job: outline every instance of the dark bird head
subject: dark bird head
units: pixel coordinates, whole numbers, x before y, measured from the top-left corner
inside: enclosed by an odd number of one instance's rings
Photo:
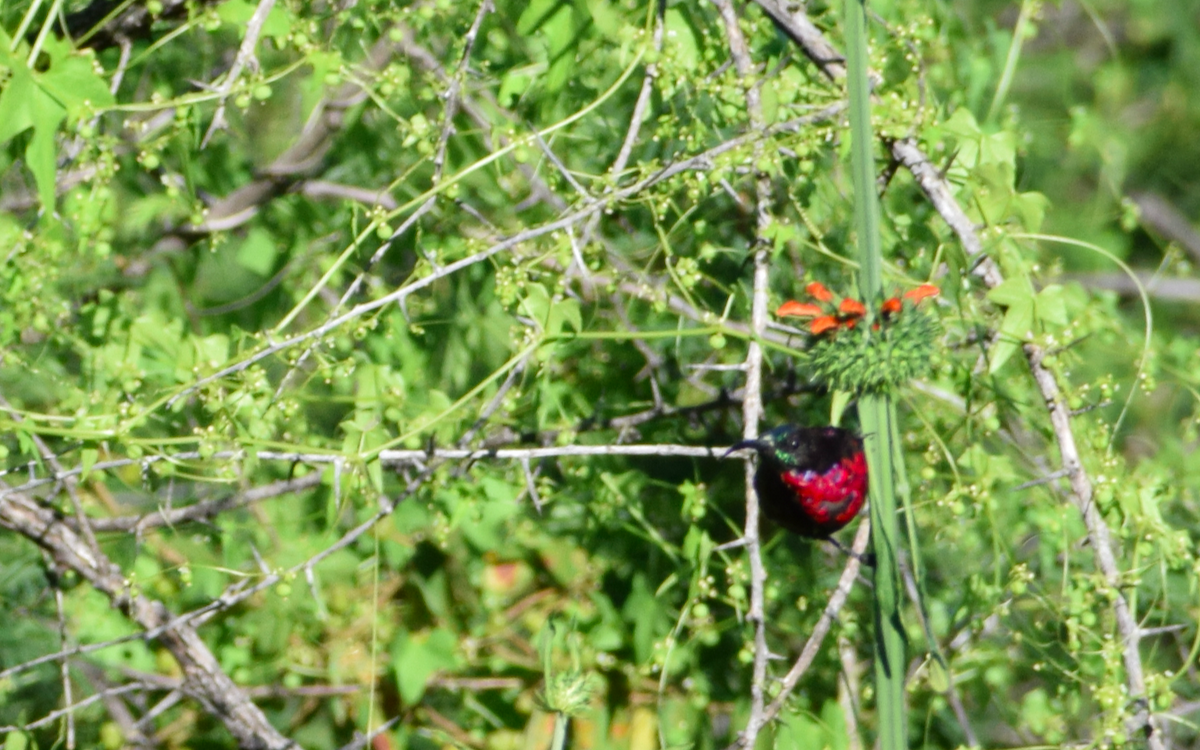
[[[763,462],[779,470],[789,469],[822,473],[845,458],[849,458],[862,451],[862,439],[850,431],[835,427],[807,427],[792,425],[784,425],[773,429],[754,439],[743,440],[731,447],[730,452],[750,448],[756,450]]]

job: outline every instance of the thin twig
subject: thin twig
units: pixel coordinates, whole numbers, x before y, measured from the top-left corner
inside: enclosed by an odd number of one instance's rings
[[[0,501],[0,525],[23,536],[36,544],[54,559],[54,565],[73,570],[99,592],[109,598],[113,606],[140,626],[146,638],[156,638],[175,659],[183,673],[188,694],[201,703],[208,712],[221,722],[240,745],[271,750],[283,750],[296,746],[272,726],[263,714],[221,668],[218,661],[193,629],[187,623],[170,621],[168,611],[163,604],[132,586],[122,570],[101,552],[95,551],[52,510],[19,493],[8,492]]]
[[[216,112],[201,142],[201,149],[205,148],[215,132],[225,127],[225,115],[226,101],[239,78],[243,69],[249,67],[252,71],[257,72],[258,66],[255,49],[268,16],[276,0],[260,0],[254,13],[247,24],[244,36],[233,64],[224,81],[218,90],[219,98]]]
[[[1160,194],[1146,192],[1135,194],[1131,196],[1139,210],[1141,223],[1171,241],[1177,242],[1191,257],[1194,262],[1200,262],[1200,233],[1195,230],[1187,216]]]
[[[358,735],[349,743],[338,749],[341,750],[356,750],[367,747],[372,746],[374,738],[382,734],[398,723],[400,717],[393,717],[365,735]]]
[[[469,59],[484,18],[493,9],[492,0],[483,0],[464,41],[464,46],[457,72],[451,80],[444,98],[446,102],[441,130],[433,159],[434,169],[430,185],[436,186],[442,178],[449,139],[454,132],[453,121],[458,111],[463,78],[465,77]],[[402,236],[436,205],[437,198],[436,194],[424,201],[374,252],[364,268],[348,286],[330,312],[331,316],[336,315],[358,292],[368,275]],[[305,350],[280,381],[272,401],[278,401],[294,373],[306,363],[317,345],[315,340]]]
[[[222,513],[286,494],[298,493],[317,486],[321,483],[322,476],[320,472],[314,472],[302,477],[273,483],[234,494],[224,498],[203,501],[179,508],[165,509],[142,515],[95,519],[90,522],[96,531],[127,531],[136,530],[139,534],[147,529],[162,526],[173,526],[184,523],[212,518]]]
[[[848,750],[863,750],[862,738],[858,727],[858,699],[861,689],[861,668],[854,645],[845,634],[839,633],[836,642],[839,658],[842,668],[842,679],[839,683],[838,698],[846,726],[846,732],[848,740]]]
[[[104,692],[114,687],[105,676],[106,669],[98,665],[82,660],[74,663],[73,668],[82,673],[93,688],[93,693],[103,693],[102,700],[109,715],[121,730],[126,747],[147,750],[156,747],[157,743],[143,732],[139,727],[139,723],[121,696],[108,694]]]
[[[38,729],[49,725],[60,718],[72,716],[75,712],[92,704],[103,700],[108,697],[112,697],[138,691],[145,691],[152,688],[140,683],[131,683],[124,685],[105,689],[74,703],[69,704],[63,708],[55,710],[36,720],[20,726],[0,726],[0,733],[18,732],[25,730]]]
[[[845,603],[861,568],[861,559],[870,538],[870,525],[865,516],[856,533],[851,549],[855,554],[847,557],[847,561],[838,582],[825,608],[804,645],[795,663],[782,680],[779,693],[763,711],[762,720],[764,724],[774,719],[780,712],[785,702],[813,662],[825,638]],[[736,741],[725,750],[739,750],[750,746],[743,733]]]
[[[64,710],[66,721],[66,746],[68,750],[75,750],[75,729],[74,712],[76,708],[73,698],[73,692],[70,675],[70,661],[64,658],[60,664],[60,677],[63,688]],[[62,591],[60,587],[56,585],[54,589],[55,603],[59,629],[60,643],[61,648],[65,649],[68,639],[67,622]]]
[[[77,479],[75,473],[64,471],[56,455],[38,434],[30,432],[30,437],[42,458],[54,474],[56,482],[62,482],[68,494],[80,533],[94,556],[102,555],[89,519],[84,510],[77,489]],[[4,396],[0,394],[0,409],[4,410],[14,422],[19,424],[25,421],[24,417],[14,409]]]
[[[754,266],[751,319],[752,335],[745,361],[745,393],[743,399],[743,437],[752,438],[758,436],[762,410],[761,390],[763,358],[762,347],[758,341],[766,327],[768,315],[769,249],[771,186],[770,176],[764,171],[755,171],[755,200],[756,232],[752,247]],[[743,536],[750,565],[750,602],[747,619],[754,627],[754,651],[750,715],[741,735],[747,746],[753,746],[765,721],[764,712],[768,651],[764,605],[767,574],[762,559],[759,531],[759,499],[754,485],[755,461],[753,455],[745,458],[746,516]],[[765,130],[760,89],[752,84],[754,66],[747,43],[731,0],[713,0],[722,18],[726,38],[737,74],[744,89],[751,133]],[[764,151],[762,141],[756,139],[752,162],[757,168]]]
[[[1139,272],[1135,279],[1123,273],[1079,273],[1067,274],[1063,278],[1068,281],[1074,281],[1089,289],[1111,290],[1126,296],[1138,296],[1143,288],[1146,294],[1157,299],[1180,301],[1194,304],[1200,302],[1200,280],[1189,278],[1167,277],[1152,273]]]
[[[273,343],[233,365],[226,367],[187,386],[165,402],[168,408],[179,400],[207,384],[247,369],[260,361],[301,343],[320,338],[348,322],[393,303],[402,304],[406,298],[442,279],[530,240],[571,227],[591,215],[611,208],[612,203],[638,194],[652,186],[684,172],[712,168],[714,158],[742,146],[751,144],[800,124],[822,121],[840,112],[844,105],[839,102],[816,113],[773,126],[762,132],[755,132],[736,137],[696,155],[670,164],[634,184],[618,190],[612,196],[604,196],[588,202],[573,212],[554,221],[519,232],[495,243],[485,250],[434,270],[428,275],[379,298],[359,305],[311,330]]]
[[[948,682],[947,688],[944,694],[953,711],[969,747],[979,747],[980,745],[953,679],[953,674],[947,674]],[[922,604],[921,597],[912,569],[901,558],[900,567],[905,588],[916,615],[924,631],[932,637],[933,631],[925,617],[925,610]]]
[[[728,446],[705,447],[674,444],[628,444],[624,445],[575,445],[526,448],[464,448],[424,450],[384,450],[378,455],[383,464],[413,464],[432,458],[478,460],[487,458],[506,459],[535,459],[555,457],[608,455],[710,458],[722,458]],[[133,465],[148,467],[156,462],[221,461],[245,458],[244,451],[217,451],[210,455],[192,451],[130,459],[117,459],[93,464],[92,472],[101,472]],[[262,451],[255,454],[258,460],[316,464],[336,464],[347,461],[347,457],[340,454]],[[24,484],[0,489],[0,500],[60,481],[65,477],[78,475],[83,469],[76,467],[51,476],[31,479]],[[260,497],[249,494],[256,492],[293,491],[279,485],[248,491],[246,497]]]
[[[637,140],[640,129],[648,114],[654,86],[658,76],[658,66],[655,61],[647,64],[641,88],[630,117],[630,122],[618,154],[609,170],[610,175],[619,176],[625,169]],[[659,53],[662,49],[665,24],[664,19],[666,7],[666,0],[657,0],[653,38],[654,49]]]
[[[481,411],[479,416],[458,441],[457,445],[460,449],[468,446],[482,428],[492,416],[502,405],[511,388],[524,373],[528,362],[528,356],[518,362],[509,372],[504,381],[490,401]]]
[[[1045,352],[1038,346],[1029,342],[1023,346],[1023,352],[1048,411],[1063,467],[1068,473],[1072,490],[1070,498],[1084,521],[1095,564],[1105,582],[1121,639],[1127,691],[1136,708],[1128,723],[1130,729],[1145,735],[1150,750],[1165,750],[1165,741],[1148,709],[1143,665],[1138,648],[1139,634],[1137,622],[1121,589],[1121,571],[1116,562],[1111,532],[1093,500],[1092,482],[1081,461],[1070,421],[1070,413],[1053,373],[1041,364]],[[990,288],[998,287],[1005,280],[997,264],[984,254],[984,248],[975,226],[958,202],[951,187],[943,175],[921,150],[913,138],[893,140],[887,144],[893,158],[911,173],[931,204],[956,235],[968,255],[978,260],[972,271]],[[792,37],[812,60],[825,58],[833,47],[820,35],[821,45],[812,47],[805,39]],[[822,69],[832,80],[842,77],[845,70],[822,65]],[[754,0],[765,10],[772,0]]]

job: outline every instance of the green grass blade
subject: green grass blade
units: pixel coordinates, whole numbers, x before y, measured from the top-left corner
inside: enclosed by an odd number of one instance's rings
[[[876,562],[874,583],[875,607],[875,671],[879,738],[881,750],[900,750],[906,747],[906,732],[904,703],[905,639],[900,613],[902,593],[899,567],[897,557],[901,538],[896,509],[893,456],[890,436],[892,432],[889,398],[868,394],[860,401],[859,412],[870,471],[870,484],[872,539]]]
[[[876,178],[872,151],[873,137],[870,119],[870,90],[867,72],[868,60],[865,5],[862,0],[846,0],[847,81],[850,106],[849,110],[851,145],[851,170],[854,193],[854,222],[859,246],[860,268],[859,285],[863,300],[868,304],[878,296],[882,288],[880,236],[879,232],[880,210],[875,191]]]
[[[865,394],[858,404],[870,472],[872,536],[876,559],[875,582],[875,668],[879,745],[884,750],[900,750],[907,746],[904,703],[905,639],[900,614],[901,584],[897,557],[900,537],[896,508],[893,459],[899,454],[893,443],[892,406],[890,396]],[[870,120],[870,94],[867,71],[868,61],[865,5],[862,0],[847,0],[845,10],[847,73],[850,106],[851,172],[855,197],[854,216],[861,264],[859,282],[862,299],[870,306],[881,297],[882,285],[880,235],[880,211],[875,190],[875,173],[872,152],[874,142]]]

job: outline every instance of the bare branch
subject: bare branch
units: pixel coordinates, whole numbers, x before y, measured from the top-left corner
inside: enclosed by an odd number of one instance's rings
[[[786,9],[778,0],[753,0],[818,68],[830,81],[838,81],[846,76],[845,59],[828,40],[824,35],[808,18],[803,5],[794,2]]]
[[[838,698],[846,725],[846,731],[848,739],[848,750],[864,750],[858,723],[858,713],[859,707],[857,699],[861,689],[861,675],[862,667],[858,659],[854,644],[843,634],[839,634],[836,640],[839,657],[842,668],[842,678],[839,682]]]
[[[166,606],[130,586],[120,568],[101,552],[91,549],[85,541],[53,512],[21,494],[9,492],[0,501],[0,526],[19,533],[36,544],[54,559],[56,566],[73,570],[111,600],[112,604],[160,642],[175,658],[183,672],[186,692],[217,718],[243,747],[281,750],[296,746],[271,726],[262,713],[222,670],[215,657],[191,627],[183,623],[171,624]]]
[[[591,215],[609,208],[612,202],[625,199],[674,176],[688,171],[711,168],[712,159],[731,150],[787,130],[800,124],[821,121],[840,111],[843,105],[839,103],[816,113],[773,126],[762,133],[751,133],[731,139],[700,154],[673,163],[638,182],[616,191],[613,195],[594,199],[571,213],[547,224],[525,230],[493,244],[485,250],[434,270],[428,275],[377,299],[361,304],[307,332],[295,335],[270,345],[233,365],[224,368],[189,385],[167,401],[168,408],[181,398],[207,384],[249,368],[256,363],[290,347],[321,337],[349,321],[394,303],[402,303],[406,298],[444,278],[530,240],[571,227]]]
[[[754,264],[751,321],[752,336],[745,361],[746,382],[743,403],[743,437],[752,438],[758,436],[762,410],[761,398],[763,354],[759,341],[767,325],[770,239],[767,235],[770,224],[771,182],[769,174],[757,169],[763,153],[763,143],[756,140],[754,145],[756,234],[752,248]],[[753,670],[751,688],[751,712],[741,736],[747,746],[754,746],[761,728],[766,722],[764,717],[765,687],[769,652],[766,640],[766,625],[764,612],[766,573],[762,560],[759,526],[760,507],[754,481],[756,461],[751,455],[745,462],[746,515],[743,536],[750,565],[750,603],[747,619],[755,628]],[[753,83],[754,65],[731,0],[713,0],[722,18],[726,37],[735,68],[744,89],[751,132],[762,132],[765,128],[759,87]]]
[[[227,73],[224,81],[218,90],[219,96],[216,112],[201,142],[201,149],[205,148],[215,132],[225,127],[225,113],[226,101],[237,83],[243,69],[249,67],[253,72],[258,72],[258,63],[254,53],[259,38],[268,16],[276,0],[259,0],[256,10],[248,22],[243,39],[232,67]]]
[[[300,186],[300,192],[308,197],[318,199],[330,197],[340,199],[354,201],[370,207],[378,206],[388,211],[395,210],[398,205],[393,197],[382,189],[371,189],[321,180],[312,179],[304,181]]]
[[[157,511],[143,515],[91,520],[91,526],[98,531],[136,531],[140,533],[147,529],[162,526],[172,526],[183,523],[212,518],[222,513],[281,495],[301,492],[319,485],[322,477],[320,472],[315,472],[303,477],[277,482],[261,487],[251,489],[217,500],[202,501],[185,507]]]
[[[1178,301],[1195,304],[1200,302],[1200,279],[1165,277],[1148,273],[1138,273],[1137,277],[1148,295],[1158,299]],[[1087,274],[1070,274],[1063,276],[1064,280],[1078,282],[1086,288],[1115,291],[1124,296],[1136,296],[1141,293],[1134,279],[1124,273],[1091,273]]]
[[[838,582],[825,608],[804,645],[796,661],[782,680],[780,692],[763,711],[762,722],[767,723],[777,716],[789,696],[811,665],[834,621],[844,606],[861,567],[861,556],[865,551],[870,538],[870,521],[864,517],[857,530],[851,549],[854,554],[849,556]],[[736,741],[725,750],[738,750],[751,746],[743,732]]]
[[[1070,414],[1053,374],[1042,366],[1043,350],[1034,344],[1025,344],[1023,350],[1035,381],[1046,404],[1063,466],[1068,472],[1072,489],[1071,500],[1084,519],[1096,566],[1106,583],[1122,644],[1128,692],[1138,708],[1130,719],[1131,728],[1146,735],[1150,750],[1166,750],[1162,733],[1157,730],[1147,705],[1144,672],[1138,648],[1139,629],[1121,587],[1121,572],[1115,561],[1111,532],[1093,501],[1091,480],[1082,464],[1070,422]],[[913,139],[898,139],[888,144],[894,159],[911,172],[927,198],[957,236],[967,254],[978,260],[973,272],[991,289],[1004,282],[1000,268],[986,254],[975,226],[958,202],[950,185]],[[832,45],[809,46],[812,42],[793,38],[811,59],[823,59]],[[827,75],[837,79],[836,69],[826,69]],[[764,9],[771,0],[754,0]]]
[[[132,683],[105,689],[74,703],[69,702],[65,707],[51,712],[36,720],[20,726],[0,726],[0,733],[18,732],[24,730],[38,729],[52,724],[60,718],[71,718],[75,712],[90,705],[112,697],[149,689],[146,685],[139,683]]]
[[[1155,193],[1138,193],[1131,196],[1139,209],[1141,222],[1168,240],[1178,243],[1191,257],[1194,262],[1200,262],[1200,233],[1195,230],[1187,217],[1164,197]]]
[[[655,82],[658,76],[658,63],[648,63],[641,87],[630,118],[630,122],[620,150],[609,171],[610,175],[619,176],[627,164],[641,128],[647,116]],[[666,0],[657,0],[653,43],[656,51],[662,51],[664,29],[664,16],[666,8]]]
[[[185,224],[177,230],[184,235],[199,235],[228,230],[244,224],[254,217],[263,203],[285,192],[294,184],[316,168],[332,144],[333,136],[340,130],[347,110],[361,103],[367,95],[357,82],[347,82],[315,106],[296,141],[255,179],[209,205],[200,224]],[[391,41],[388,34],[384,34],[371,48],[359,66],[366,71],[375,71],[383,69],[397,52],[398,45]],[[345,196],[360,201],[373,192],[368,188],[355,188],[355,194]],[[314,190],[321,195],[329,195],[328,183],[318,183]],[[383,206],[392,198],[385,196],[373,202]]]

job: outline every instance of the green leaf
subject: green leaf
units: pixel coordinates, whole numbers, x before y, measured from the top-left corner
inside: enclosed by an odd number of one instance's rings
[[[56,60],[50,69],[40,76],[37,82],[68,111],[73,111],[86,103],[94,108],[101,108],[113,105],[115,100],[103,78],[94,69],[90,55],[72,54]]]
[[[261,276],[268,276],[272,273],[279,250],[275,240],[270,233],[260,227],[255,227],[248,234],[236,253],[236,260],[239,265]]]
[[[448,589],[446,570],[440,569],[435,571],[427,577],[416,576],[414,581],[422,596],[422,601],[436,619],[444,620],[450,616],[450,595]]]
[[[216,12],[222,21],[236,27],[244,27],[253,15],[257,7],[255,3],[244,0],[230,0],[216,6]],[[263,26],[262,33],[263,37],[286,38],[292,31],[293,19],[284,6],[276,3],[268,14]]]
[[[942,132],[956,137],[963,140],[977,140],[981,133],[977,122],[973,115],[967,107],[959,107],[937,128]]]
[[[507,521],[519,512],[520,507],[516,502],[517,490],[509,483],[492,476],[484,476],[479,480],[485,498],[475,498],[471,501],[460,503],[452,520],[452,525],[460,529],[469,542],[481,552],[499,550],[508,539]]]
[[[1043,288],[1036,296],[1036,312],[1039,320],[1058,326],[1065,326],[1069,323],[1062,285],[1052,284]]]
[[[796,224],[788,222],[783,222],[776,219],[772,219],[765,232],[765,236],[772,240],[773,247],[777,250],[783,247],[787,241],[795,239],[800,236],[800,231]]]
[[[532,80],[527,70],[523,69],[509,70],[503,77],[497,97],[503,106],[512,107],[528,89]]]
[[[761,104],[763,116],[765,123],[769,125],[774,123],[778,119],[779,103],[779,94],[774,80],[766,80],[761,87]]]
[[[932,658],[928,662],[927,666],[928,672],[928,678],[931,689],[939,693],[946,693],[950,686],[950,676],[940,660]]]
[[[843,414],[853,399],[853,394],[847,391],[835,390],[831,395],[830,418],[830,424],[834,426],[840,425]]]
[[[396,674],[396,681],[402,700],[408,705],[414,705],[424,694],[429,678],[440,670],[454,668],[457,664],[457,640],[450,630],[439,628],[428,632],[411,634],[401,630],[394,641],[391,650],[393,668]]]
[[[577,66],[578,26],[572,5],[564,3],[543,25],[542,30],[548,41],[550,67],[545,78],[546,91],[551,94],[561,91],[573,77]]]
[[[66,117],[67,110],[51,97],[40,89],[35,89],[31,98],[31,103],[34,133],[25,151],[28,165],[34,176],[38,191],[39,199],[44,209],[50,212],[55,204],[56,188],[56,134],[58,127]]]
[[[519,34],[527,36],[540,27],[559,6],[559,0],[533,0],[524,9],[517,21],[517,30]]]
[[[8,732],[5,738],[4,750],[26,750],[28,747],[28,737],[24,732],[18,731]]]
[[[207,336],[191,338],[194,349],[196,365],[206,372],[214,371],[220,368],[222,364],[226,362],[229,356],[230,342],[228,336],[224,334],[215,334]]]
[[[660,601],[649,587],[645,574],[639,571],[634,575],[631,592],[622,609],[622,613],[627,621],[631,622],[633,629],[632,644],[634,648],[636,663],[647,664],[653,653],[654,640],[670,628],[670,621],[663,609]]]
[[[586,9],[598,31],[610,39],[616,41],[620,39],[621,30],[625,27],[625,22],[614,4],[608,0],[586,0]]]
[[[542,284],[530,284],[527,288],[527,294],[518,307],[519,312],[535,320],[548,335],[556,335],[562,331],[565,323],[577,332],[582,329],[582,315],[578,300],[571,298],[552,298]]]
[[[818,748],[822,750],[846,750],[848,742],[844,716],[836,701],[827,699],[822,705],[820,716],[807,715],[798,711],[794,713],[787,711],[780,713],[779,726],[775,734],[773,746],[781,748]]]
[[[33,128],[34,134],[25,151],[28,166],[34,177],[40,202],[44,209],[52,210],[55,203],[55,189],[57,153],[55,135],[66,116],[87,104],[94,108],[112,106],[114,99],[102,77],[94,69],[91,56],[73,52],[67,44],[50,39],[45,48],[50,58],[50,67],[41,73],[32,73],[22,61],[11,55],[6,55],[11,76],[0,96],[0,143],[6,142],[26,129]]]
[[[676,63],[684,70],[694,70],[698,67],[701,57],[700,49],[695,31],[689,19],[680,8],[683,6],[670,7],[666,12],[664,20],[666,45],[670,45],[672,54]]]
[[[382,463],[378,458],[367,462],[366,467],[367,474],[372,486],[376,492],[382,494],[384,491],[383,468]]]
[[[703,564],[710,556],[714,548],[715,544],[707,532],[697,525],[691,525],[686,535],[682,548],[685,557],[698,564]]]
[[[555,333],[560,332],[564,325],[568,325],[576,332],[582,331],[582,315],[579,300],[572,298],[566,298],[554,301],[550,316],[550,321],[548,328]]]
[[[15,136],[34,125],[33,99],[35,95],[35,83],[28,69],[22,65],[11,68],[11,76],[0,92],[0,144],[7,142]]]
[[[81,469],[79,481],[84,483],[88,478],[91,470],[98,458],[98,450],[94,448],[84,448],[81,452],[80,468]]]
[[[398,506],[392,518],[392,522],[396,530],[403,534],[411,534],[421,532],[428,528],[432,521],[432,516],[425,506],[416,502],[404,502]]]
[[[550,302],[550,296],[545,287],[537,282],[527,285],[526,294],[518,306],[518,310],[521,314],[533,319],[545,328],[545,322],[549,318]]]
[[[1032,299],[1016,303],[1008,308],[999,330],[999,336],[989,355],[989,375],[997,372],[1025,341],[1031,333],[1034,317],[1034,307]]]
[[[989,373],[993,374],[999,370],[1031,333],[1034,320],[1034,296],[1032,286],[1026,277],[1015,277],[1007,280],[987,293],[986,297],[994,303],[1008,308],[998,331],[999,336],[989,355]]]
[[[1033,290],[1031,285],[1026,278],[1010,278],[987,292],[986,298],[996,304],[1007,307],[1032,302]]]
[[[1026,231],[1033,232],[1040,231],[1046,212],[1050,205],[1049,199],[1040,192],[1031,191],[1018,193],[1014,197],[1010,209],[1011,213],[1021,224]]]
[[[978,160],[979,165],[987,165],[992,164],[1014,169],[1016,162],[1016,151],[1014,138],[1012,133],[1005,131],[1001,131],[982,137],[979,142],[980,146]]]

